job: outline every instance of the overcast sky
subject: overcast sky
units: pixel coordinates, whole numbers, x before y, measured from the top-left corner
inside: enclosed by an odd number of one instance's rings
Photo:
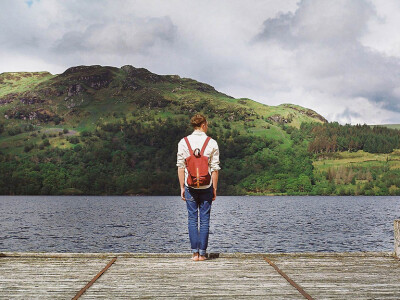
[[[315,110],[332,122],[370,124],[400,123],[400,0],[301,0],[248,0],[244,1],[226,0],[201,1],[195,0],[146,0],[140,1],[96,0],[0,0],[0,72],[21,71],[49,71],[54,74],[62,73],[69,66],[99,64],[120,67],[126,64],[146,68],[157,74],[177,74],[183,77],[188,77],[210,84],[220,91],[235,97],[245,97],[270,105],[293,103]]]

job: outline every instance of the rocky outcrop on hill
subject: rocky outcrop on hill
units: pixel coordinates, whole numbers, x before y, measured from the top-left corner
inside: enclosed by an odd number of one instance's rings
[[[28,93],[19,94],[17,93],[12,93],[7,95],[2,98],[0,98],[0,105],[10,103],[17,99],[23,104],[28,105],[36,104],[45,102],[46,101],[36,94]]]
[[[44,96],[46,98],[57,97],[61,96],[64,92],[59,88],[61,87],[55,86],[57,87],[50,88],[46,88],[38,89],[37,93]]]
[[[277,115],[273,115],[269,117],[268,116],[268,120],[278,123],[282,124],[283,123],[289,123],[289,120],[282,116],[283,115],[275,114]]]
[[[98,89],[108,87],[112,80],[112,76],[108,73],[107,73],[100,75],[86,76],[82,76],[78,79],[81,80],[88,84],[91,88]]]
[[[164,81],[163,76],[152,73],[146,69],[144,68],[136,68],[130,65],[126,65],[120,68],[126,73],[128,77],[153,83],[156,83]]]
[[[88,74],[93,74],[97,72],[103,73],[105,70],[109,71],[118,70],[118,68],[112,67],[107,67],[98,65],[94,65],[88,66],[81,65],[81,66],[70,67],[60,75],[58,76],[65,76],[63,77],[79,74],[77,75]]]
[[[216,92],[215,88],[210,85],[198,82],[195,87],[195,89],[199,91],[208,93],[212,92]]]
[[[42,99],[38,96],[34,95],[28,95],[20,98],[20,102],[24,104],[29,105],[40,103],[42,103],[46,101]]]
[[[34,110],[34,114],[36,114],[36,118],[42,121],[47,122],[53,120],[53,119],[56,115],[56,114],[48,110],[41,108],[35,111]]]
[[[127,65],[120,68],[125,72],[127,76],[125,78],[122,82],[122,89],[125,90],[137,90],[141,88],[140,84],[138,83],[138,79],[140,78],[135,78],[135,74],[137,74],[136,70],[137,69],[130,65]]]
[[[305,108],[296,106],[297,105],[289,104],[283,104],[280,106],[282,106],[293,109],[301,114],[303,114],[309,116],[309,117],[317,119],[325,123],[329,122],[322,116],[316,112],[310,109]]]
[[[12,102],[17,98],[18,94],[14,93],[11,93],[1,98],[0,99],[0,105],[2,105],[7,104]]]
[[[141,88],[141,87],[134,78],[130,77],[128,77],[124,79],[122,83],[122,90],[137,90]]]
[[[70,85],[67,89],[67,96],[70,97],[81,93],[87,90],[80,84],[72,84],[74,85]]]
[[[11,119],[32,120],[38,120],[42,122],[46,122],[53,121],[57,118],[61,120],[61,119],[58,115],[51,111],[43,108],[35,109],[37,110],[30,110],[26,108],[20,108],[14,108],[6,111],[4,115],[5,119]]]
[[[68,78],[69,82],[74,82],[74,84],[82,83],[90,87],[96,89],[107,88],[113,79],[113,74],[112,70],[117,68],[95,66],[78,66],[76,67],[72,67],[68,69],[58,77],[64,77]]]

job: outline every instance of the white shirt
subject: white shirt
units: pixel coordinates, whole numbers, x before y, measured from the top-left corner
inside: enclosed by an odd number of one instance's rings
[[[219,161],[219,150],[217,142],[211,138],[208,143],[206,147],[204,152],[204,156],[208,157],[209,167],[209,172],[210,174],[214,171],[220,170]],[[185,165],[185,159],[190,156],[190,152],[183,137],[178,144],[177,161],[176,166],[180,168],[185,169],[185,185],[188,186],[187,183],[188,172]],[[195,130],[192,134],[188,136],[188,140],[193,151],[197,148],[201,150],[205,141],[207,137],[206,133],[200,130]],[[209,185],[205,186],[200,186],[199,189],[204,189],[209,188],[212,184],[212,179]]]

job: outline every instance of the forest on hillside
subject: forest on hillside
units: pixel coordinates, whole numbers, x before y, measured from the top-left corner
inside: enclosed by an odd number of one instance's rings
[[[146,120],[146,122],[124,121],[112,124],[105,124],[92,132],[84,131],[78,136],[67,138],[75,146],[71,149],[51,148],[47,136],[42,134],[42,143],[26,146],[24,150],[30,159],[23,159],[11,154],[1,155],[0,194],[63,194],[68,189],[73,189],[79,193],[91,195],[100,194],[114,195],[119,194],[176,195],[179,186],[176,173],[176,152],[179,139],[193,131],[188,127],[188,120],[181,118],[168,118],[164,120]],[[311,158],[304,147],[300,149],[295,148],[282,152],[278,142],[261,137],[241,134],[236,130],[231,130],[228,122],[221,124],[215,123],[208,134],[218,141],[221,154],[221,177],[219,188],[221,194],[230,195],[245,194],[250,191],[261,192],[268,186],[276,192],[293,191],[311,191],[312,166]]]
[[[353,126],[349,124],[343,126],[336,122],[315,125],[317,124],[302,124],[301,128],[311,139],[308,150],[313,153],[349,151],[355,151],[362,150],[371,153],[391,153],[395,149],[400,148],[400,137],[399,132],[400,131],[378,126],[372,127],[365,124],[363,125],[358,124]]]
[[[53,195],[63,194],[108,195],[177,195],[179,186],[176,171],[176,158],[177,144],[182,137],[191,133],[192,129],[188,127],[188,119],[182,117],[161,119],[150,116],[139,121],[122,119],[118,122],[103,124],[93,131],[83,131],[77,136],[66,136],[73,147],[65,149],[50,146],[49,135],[32,131],[31,135],[41,135],[41,143],[26,144],[24,150],[25,156],[0,153],[0,194]],[[311,195],[377,195],[400,194],[400,170],[389,168],[389,164],[371,168],[350,166],[326,169],[318,172],[314,169],[313,162],[319,155],[330,155],[339,151],[355,151],[362,149],[367,152],[385,153],[399,147],[399,131],[385,128],[372,128],[368,126],[343,126],[336,123],[319,124],[315,123],[304,124],[298,129],[281,123],[282,128],[290,140],[290,147],[283,147],[282,142],[253,134],[249,131],[245,133],[232,129],[228,121],[213,122],[208,134],[219,143],[221,166],[219,188],[220,195],[268,194]],[[59,135],[67,134],[68,130],[64,130]],[[23,130],[29,131],[33,129],[28,127]]]

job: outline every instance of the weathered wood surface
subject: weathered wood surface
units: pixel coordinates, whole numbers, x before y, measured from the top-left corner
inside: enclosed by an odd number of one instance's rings
[[[394,252],[396,257],[400,259],[400,220],[395,220],[394,223]]]
[[[300,299],[299,294],[292,286],[273,269],[260,259],[219,258],[203,262],[196,262],[190,261],[186,258],[151,258],[147,259],[125,258],[116,261],[111,269],[106,273],[83,295],[81,299],[109,299],[156,298],[171,297],[175,299],[185,299],[197,297],[203,297],[207,299],[218,299],[222,298],[229,299],[235,298],[266,299]]]
[[[369,255],[356,257],[348,256],[276,256],[271,258],[277,266],[306,291],[315,299],[400,299],[400,261],[393,257],[385,256],[370,256]]]
[[[107,263],[107,259],[91,258],[58,258],[4,257],[0,257],[0,299],[72,299],[78,291],[88,283]]]
[[[20,253],[0,253],[0,299],[72,299],[79,290],[83,287],[110,261],[110,257],[118,257],[115,263],[84,293],[80,299],[105,299],[168,298],[183,299],[202,297],[209,299],[304,299],[298,291],[293,287],[263,259],[265,255],[315,299],[400,299],[400,261],[393,257],[393,253],[298,253],[276,254],[221,254],[217,257],[204,262],[192,262],[189,254],[163,254],[107,253],[96,254]]]

